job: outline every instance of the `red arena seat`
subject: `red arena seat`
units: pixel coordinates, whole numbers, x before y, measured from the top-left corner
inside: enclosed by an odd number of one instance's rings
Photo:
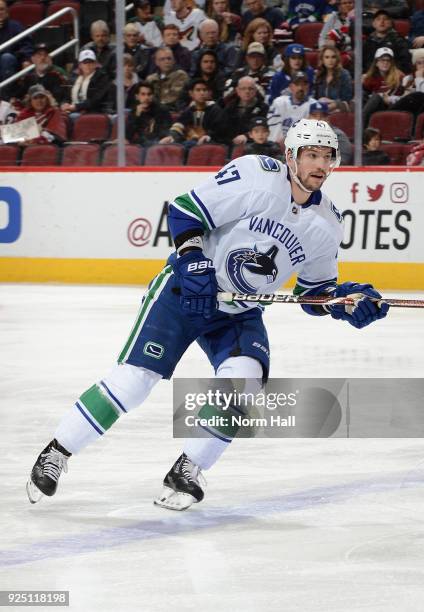
[[[410,21],[407,19],[394,19],[393,22],[393,26],[396,31],[400,36],[405,38],[408,36],[410,29]]]
[[[18,146],[1,144],[0,147],[0,166],[12,166],[17,165],[20,149]]]
[[[334,126],[339,128],[347,135],[350,140],[354,138],[354,112],[339,112],[337,113],[332,113],[329,117],[329,123]]]
[[[143,149],[138,145],[131,144],[125,145],[126,161],[126,166],[138,166],[142,165]],[[101,166],[117,166],[118,158],[118,149],[117,145],[113,144],[105,147]]]
[[[406,165],[406,159],[413,145],[409,144],[395,143],[381,143],[381,149],[389,155],[390,159],[390,165]]]
[[[25,147],[22,155],[21,166],[54,166],[59,164],[59,156],[60,150],[55,144],[36,144]]]
[[[71,167],[79,166],[83,167],[88,166],[95,166],[99,165],[100,149],[100,145],[96,144],[72,144],[65,147],[64,149],[62,161],[62,166]]]
[[[225,163],[227,151],[225,146],[213,144],[206,144],[194,146],[190,149],[187,160],[187,166],[223,166]]]
[[[404,111],[379,111],[372,114],[369,124],[369,126],[380,130],[382,140],[390,141],[403,140],[407,141],[411,138],[413,121],[413,116],[411,113]]]
[[[295,35],[294,36],[295,42],[304,45],[305,48],[313,49],[318,47],[318,42],[320,33],[323,27],[323,23],[304,23],[299,25],[295,31]]]
[[[19,1],[9,7],[9,13],[10,19],[18,21],[26,28],[31,26],[37,23],[43,19],[45,10],[44,5],[33,2],[23,1]]]
[[[418,117],[416,123],[414,137],[417,140],[422,140],[424,137],[424,113],[421,113]]]
[[[244,155],[245,155],[245,145],[235,145],[233,149],[231,155],[231,160],[235,159]]]
[[[96,114],[81,114],[74,122],[72,132],[71,140],[76,141],[104,141],[109,137],[111,125],[108,115],[104,114]]]
[[[184,158],[185,150],[183,146],[178,144],[160,144],[149,147],[146,154],[145,163],[146,166],[180,166],[184,164]]]
[[[75,9],[79,16],[80,7],[80,3],[78,2],[63,0],[55,0],[50,3],[47,9],[47,17],[55,13],[64,8],[70,7]],[[54,20],[50,25],[56,25],[73,24],[73,16],[71,12],[69,12]]]
[[[305,57],[307,61],[307,62],[312,68],[316,69],[318,65],[319,54],[318,51],[306,51],[305,53]]]

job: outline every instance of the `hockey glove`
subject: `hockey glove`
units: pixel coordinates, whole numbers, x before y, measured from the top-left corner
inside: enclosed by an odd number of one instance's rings
[[[218,289],[215,272],[212,261],[206,257],[200,250],[193,250],[176,259],[173,264],[173,269],[180,286],[181,295],[180,300],[182,310],[188,314],[197,314],[209,318],[217,311],[217,293]]]
[[[332,318],[347,321],[356,328],[360,329],[379,319],[385,318],[390,307],[387,303],[379,301],[382,296],[369,284],[360,284],[352,282],[347,282],[338,285],[332,290],[328,290],[332,297],[351,297],[354,301],[354,305],[349,305],[337,304],[324,307],[330,314]]]

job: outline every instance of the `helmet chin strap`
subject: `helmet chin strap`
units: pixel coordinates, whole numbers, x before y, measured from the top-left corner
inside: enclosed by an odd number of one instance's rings
[[[290,174],[295,183],[305,192],[307,193],[311,193],[314,191],[308,189],[304,186],[300,180],[297,175],[298,170],[297,167],[297,160],[293,158],[294,166],[295,166],[295,170],[294,173],[289,164],[288,168],[289,167]]]

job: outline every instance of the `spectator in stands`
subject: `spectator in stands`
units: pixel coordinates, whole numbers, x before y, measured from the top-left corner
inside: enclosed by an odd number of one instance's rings
[[[242,15],[242,30],[244,30],[253,19],[260,17],[268,21],[273,29],[277,28],[285,21],[285,16],[281,9],[274,7],[267,7],[265,0],[246,0],[245,5],[247,8],[246,12]]]
[[[300,24],[322,21],[325,14],[332,12],[333,8],[324,1],[326,0],[309,0],[306,2],[303,0],[290,0],[288,9],[287,22],[289,26],[292,30],[296,29]]]
[[[246,76],[240,79],[231,100],[229,101],[224,110],[226,130],[226,141],[235,144],[244,144],[247,142],[249,129],[253,118],[259,116],[266,116],[268,110],[268,106],[258,91],[256,83],[251,77]]]
[[[16,119],[17,122],[34,117],[40,129],[40,137],[19,143],[23,146],[34,144],[45,144],[49,143],[60,144],[66,140],[66,124],[62,114],[56,106],[52,97],[48,91],[40,84],[31,86],[28,92],[25,108],[19,114]]]
[[[25,37],[10,47],[0,54],[0,82],[15,74],[24,62],[29,62],[33,51],[33,45],[30,37]],[[24,27],[17,21],[9,19],[7,4],[5,0],[0,0],[0,46],[17,35],[24,31]],[[2,92],[2,98],[6,95],[4,88]]]
[[[152,14],[151,6],[149,0],[134,0],[134,6],[136,13],[136,17],[130,20],[130,23],[134,23],[137,27],[139,31],[139,42],[149,47],[160,47],[162,44],[162,37],[161,32],[155,19]]]
[[[128,23],[124,28],[124,53],[131,55],[133,57],[135,65],[135,69],[140,78],[143,79],[150,73],[153,67],[153,61],[152,56],[153,50],[143,44],[139,43],[139,31],[136,25],[132,23]],[[116,65],[116,58],[115,60],[115,67]]]
[[[330,112],[341,111],[350,111],[353,94],[353,86],[352,79],[348,71],[342,67],[340,53],[336,47],[324,45],[320,50],[319,55],[318,67],[315,78],[314,97],[320,101],[327,104]]]
[[[176,122],[172,125],[168,136],[162,139],[161,143],[166,144],[177,142],[183,143],[188,147],[198,144],[199,145],[214,141],[219,143],[225,130],[223,119],[223,110],[219,105],[209,99],[210,95],[208,88],[208,84],[200,79],[196,79],[191,82],[189,93],[191,100],[190,104],[182,113]]]
[[[379,130],[374,128],[367,128],[364,132],[364,136],[363,141],[365,150],[362,156],[362,166],[385,165],[390,165],[390,158],[385,152],[381,150],[381,135]]]
[[[421,10],[414,12],[410,20],[411,28],[408,37],[409,45],[415,49],[420,48],[424,46],[424,10]]]
[[[351,13],[354,7],[354,0],[338,0],[336,5],[337,9],[329,14],[319,35],[319,47],[328,46],[333,46],[338,48],[340,52],[347,52],[352,50],[352,43],[350,35],[350,29],[352,25]]]
[[[386,10],[378,10],[375,14],[372,23],[374,29],[367,38],[363,47],[363,68],[365,73],[369,69],[373,61],[377,49],[383,47],[392,49],[398,68],[406,74],[411,72],[411,58],[408,47],[407,41],[399,35],[393,27],[393,22],[391,17]]]
[[[157,69],[155,73],[150,75],[146,80],[152,85],[156,101],[166,106],[168,110],[176,111],[178,107],[178,101],[181,95],[183,89],[189,78],[186,72],[176,68],[173,54],[170,48],[161,48],[155,51],[154,59]]]
[[[353,147],[348,137],[345,132],[336,126],[332,125],[332,127],[338,138],[339,148],[341,159],[341,165],[351,165],[353,156]],[[327,103],[316,102],[311,104],[308,118],[313,119],[326,121],[331,124],[331,116]]]
[[[192,52],[192,63],[191,74],[193,74],[198,61],[199,56],[204,49],[213,50],[217,57],[219,67],[225,74],[229,75],[234,70],[237,59],[237,51],[235,46],[219,41],[219,28],[217,22],[211,19],[206,19],[199,25],[199,30],[200,44],[199,48]]]
[[[216,21],[219,27],[219,40],[225,43],[237,41],[241,27],[241,19],[240,15],[231,12],[229,0],[209,0],[207,14],[208,17]]]
[[[182,45],[191,51],[197,48],[200,42],[198,35],[199,24],[206,19],[205,13],[200,8],[193,8],[193,4],[191,0],[171,0],[171,5],[172,9],[168,15],[165,13],[164,25],[173,24],[178,27],[180,34],[180,41]]]
[[[402,84],[405,89],[404,94],[395,103],[390,106],[390,110],[400,110],[410,112],[417,117],[419,114],[424,112],[424,49],[416,49],[412,51],[413,63],[413,71],[411,75],[404,77]]]
[[[138,83],[141,82],[135,70],[135,64],[134,60],[132,56],[128,54],[124,54],[123,59],[123,76],[125,96],[125,108],[129,109],[134,107],[135,101],[135,97]],[[116,86],[116,80],[115,83]]]
[[[288,88],[290,94],[280,96],[274,100],[268,114],[268,122],[270,129],[270,139],[275,142],[282,143],[290,126],[299,119],[305,118],[309,115],[311,105],[317,101],[308,95],[308,78],[306,73],[300,71],[294,74]]]
[[[251,120],[250,127],[248,134],[249,139],[246,145],[245,154],[264,155],[277,159],[282,160],[282,152],[280,147],[276,143],[269,140],[270,131],[265,117],[256,117]]]
[[[399,99],[403,92],[402,82],[405,75],[396,67],[392,48],[378,48],[374,59],[368,71],[363,77],[363,88],[365,95],[369,96],[363,109],[363,118],[365,127],[367,126],[372,113],[378,111],[386,110]]]
[[[116,65],[115,57],[116,51],[116,46],[110,42],[110,31],[106,22],[102,20],[96,20],[91,24],[90,29],[91,41],[82,47],[82,50],[91,49],[95,53],[98,64],[105,69],[109,76],[113,79]]]
[[[268,21],[262,18],[258,18],[251,21],[246,28],[243,38],[242,47],[236,64],[239,66],[243,65],[244,59],[248,48],[252,42],[258,42],[264,46],[266,53],[266,63],[276,69],[280,68],[283,64],[280,53],[272,44],[273,31]]]
[[[135,105],[128,116],[126,131],[126,137],[130,143],[146,146],[157,143],[167,134],[172,122],[169,111],[162,105],[158,103],[154,100],[154,94],[152,86],[146,82],[139,82],[135,87]]]
[[[165,26],[162,33],[163,41],[163,46],[171,49],[173,53],[177,68],[181,69],[188,73],[191,68],[191,52],[179,42],[179,28],[174,24],[170,24]]]
[[[270,82],[275,72],[275,70],[267,66],[265,47],[260,42],[252,42],[249,46],[245,58],[245,65],[235,71],[227,82],[224,95],[225,98],[232,94],[240,78],[245,76],[249,76],[253,78],[257,84],[258,90],[264,98]]]
[[[111,113],[114,109],[114,89],[107,75],[100,67],[97,62],[95,54],[92,50],[87,49],[80,52],[78,65],[79,73],[72,87],[70,94],[67,95],[68,101],[62,103],[61,108],[64,112],[71,113]]]
[[[0,99],[0,125],[9,124],[15,122],[17,117],[19,113],[22,109],[17,109],[12,102]],[[1,143],[1,136],[0,141]]]
[[[211,94],[211,99],[216,102],[220,102],[222,98],[225,86],[226,78],[224,73],[219,69],[218,64],[217,57],[214,51],[205,49],[198,57],[198,62],[193,77],[196,79],[200,79],[208,84],[208,88]],[[191,85],[189,82],[186,86],[188,95],[189,88]],[[186,96],[187,104],[189,102]]]
[[[49,55],[47,46],[43,43],[39,43],[35,47],[31,58],[34,68],[31,72],[21,78],[13,88],[13,96],[19,99],[23,99],[32,85],[39,84],[43,85],[49,92],[57,104],[60,104],[66,96],[69,88],[68,81],[63,72],[55,67],[51,58]]]
[[[305,55],[305,49],[303,45],[296,43],[292,43],[286,47],[284,54],[285,60],[283,68],[274,75],[271,81],[269,92],[269,103],[271,104],[275,98],[288,92],[288,88],[293,75],[302,72],[306,74],[308,78],[308,92],[312,93],[314,78],[314,69],[308,65]]]

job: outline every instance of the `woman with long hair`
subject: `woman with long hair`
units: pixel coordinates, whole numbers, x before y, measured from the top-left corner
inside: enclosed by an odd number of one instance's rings
[[[222,99],[223,94],[227,78],[224,72],[219,69],[218,60],[215,51],[209,49],[205,49],[200,53],[193,75],[193,79],[200,79],[207,83],[211,96],[211,100],[220,103]],[[191,80],[184,87],[181,97],[181,102],[182,106],[188,105],[190,101],[189,91],[191,87]]]
[[[325,102],[328,106],[330,112],[338,111],[349,111],[351,102],[353,95],[353,88],[352,79],[348,71],[342,67],[340,51],[336,48],[329,45],[324,45],[319,52],[318,66],[315,77],[314,97],[321,102]]]
[[[268,65],[276,69],[280,68],[283,64],[279,52],[273,47],[272,42],[273,30],[269,22],[262,18],[256,18],[251,21],[246,28],[243,36],[242,47],[237,64],[240,68],[244,63],[244,59],[249,45],[253,42],[260,42],[264,47],[266,52],[267,64]]]
[[[363,89],[368,98],[363,110],[364,126],[366,127],[372,114],[377,111],[386,110],[393,104],[398,101],[403,92],[402,82],[405,75],[396,67],[393,50],[387,47],[382,47],[376,50],[374,59],[368,71],[363,77]]]
[[[209,18],[213,19],[218,23],[219,29],[219,40],[222,42],[233,42],[240,38],[241,20],[240,16],[231,12],[229,0],[209,0],[207,8],[207,14]]]

